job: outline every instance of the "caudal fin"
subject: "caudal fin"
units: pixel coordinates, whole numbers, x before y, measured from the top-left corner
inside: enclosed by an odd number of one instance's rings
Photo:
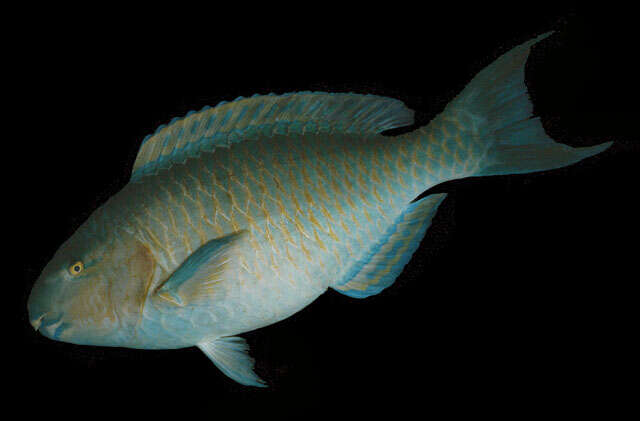
[[[532,118],[533,106],[528,96],[525,81],[525,64],[532,46],[552,33],[546,33],[512,49],[480,72],[446,108],[442,115],[468,115],[474,123],[474,135],[477,141],[486,145],[486,153],[476,175],[492,175],[524,173],[557,168],[569,165],[603,151],[613,143],[609,142],[597,146],[576,148],[556,142],[546,134],[539,118]]]

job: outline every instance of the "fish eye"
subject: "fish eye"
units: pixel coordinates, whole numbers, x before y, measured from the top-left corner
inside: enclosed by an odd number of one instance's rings
[[[72,275],[77,275],[82,272],[82,271],[84,268],[82,261],[77,261],[69,267],[69,273]]]

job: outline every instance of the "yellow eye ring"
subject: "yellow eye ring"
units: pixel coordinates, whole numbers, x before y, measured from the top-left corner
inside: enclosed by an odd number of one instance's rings
[[[77,275],[83,271],[84,267],[83,263],[81,261],[77,261],[77,262],[71,265],[68,270],[71,275]]]

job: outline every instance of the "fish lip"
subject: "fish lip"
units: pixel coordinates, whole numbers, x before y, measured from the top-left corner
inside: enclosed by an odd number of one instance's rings
[[[63,332],[67,330],[70,326],[70,324],[65,322],[63,322],[59,324],[55,330],[52,335],[52,338],[56,340],[61,340],[61,336]]]
[[[52,339],[58,339],[60,335],[68,326],[68,324],[63,322],[62,317],[59,317],[54,323],[48,324],[41,330],[44,332]]]
[[[30,323],[35,330],[37,332],[41,326],[42,322],[44,318],[48,313],[43,313],[38,317],[34,319],[30,319]]]
[[[50,318],[51,319],[42,320],[41,325],[42,328],[52,327],[52,325],[59,326],[60,322],[61,324],[63,314],[59,313],[56,317]],[[50,315],[51,313],[49,312],[44,315]]]
[[[57,313],[47,312],[34,319],[29,321],[36,331],[38,331],[45,336],[53,339],[57,339],[61,333],[69,327],[69,324],[63,322],[63,313]],[[52,315],[54,317],[47,317]]]

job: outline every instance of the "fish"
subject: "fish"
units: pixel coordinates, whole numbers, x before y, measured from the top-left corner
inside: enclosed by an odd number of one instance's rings
[[[414,113],[399,100],[368,94],[309,92],[243,97],[176,118],[144,139],[134,163],[130,182],[97,209],[57,251],[35,282],[26,305],[32,327],[48,338],[73,344],[151,349],[176,349],[196,346],[228,377],[245,386],[267,387],[255,371],[247,342],[238,335],[279,322],[306,307],[330,288],[346,296],[361,299],[378,294],[392,285],[422,241],[446,193],[422,194],[442,182],[463,178],[535,172],[567,166],[606,150],[613,142],[586,147],[573,147],[556,142],[546,134],[526,91],[524,67],[532,47],[551,34],[546,33],[515,47],[478,73],[436,118],[415,130],[390,136],[384,132],[414,124]]]

